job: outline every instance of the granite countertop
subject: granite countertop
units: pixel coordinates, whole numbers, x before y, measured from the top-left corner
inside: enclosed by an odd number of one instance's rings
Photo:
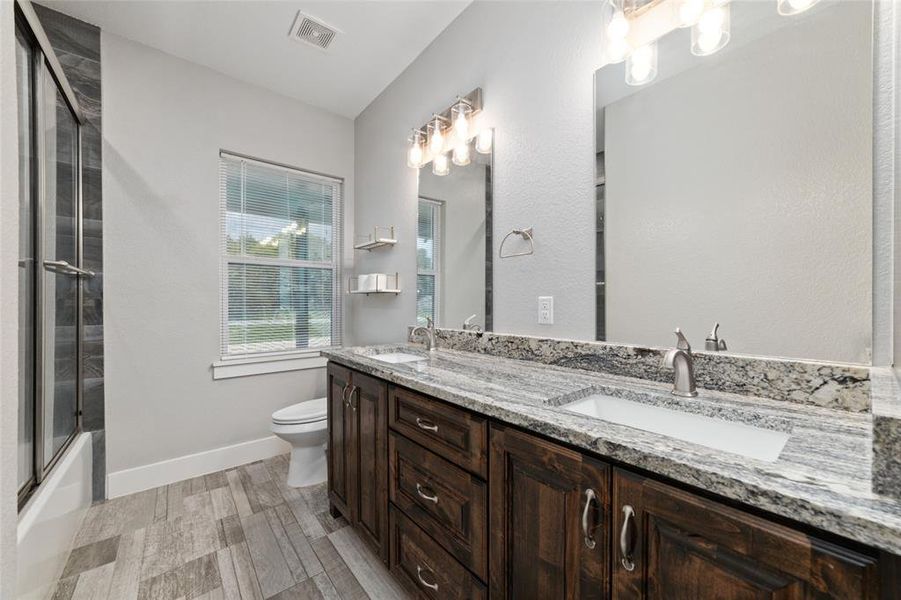
[[[901,502],[872,493],[872,415],[701,389],[696,399],[678,399],[669,393],[671,386],[643,380],[453,350],[424,351],[420,345],[392,345],[327,350],[322,353],[333,361],[448,402],[598,454],[881,549],[901,555]],[[776,462],[765,462],[565,411],[558,406],[598,391],[634,400],[792,433]],[[374,359],[372,355],[400,351],[428,357],[422,361],[393,365]]]

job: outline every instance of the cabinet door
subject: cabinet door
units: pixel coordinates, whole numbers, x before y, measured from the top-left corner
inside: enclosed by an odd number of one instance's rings
[[[346,402],[351,383],[351,370],[330,362],[327,369],[328,411],[328,492],[331,506],[345,516],[352,523],[355,516],[354,509],[356,494],[357,452],[355,440],[355,424],[354,413]]]
[[[490,586],[492,598],[547,598],[564,599],[609,597],[608,556],[609,541],[608,512],[609,468],[576,452],[508,427],[492,425],[490,435],[489,479],[490,483]]]
[[[357,483],[357,499],[354,522],[362,536],[384,560],[388,560],[388,542],[387,437],[387,383],[354,371],[352,375],[352,387],[349,396],[351,407],[356,416],[358,476]]]
[[[876,562],[874,558],[816,538],[724,505],[616,468],[614,472],[613,501],[614,521],[617,525],[614,546],[613,598],[648,598],[672,600],[706,598],[742,599],[875,598],[877,594]]]

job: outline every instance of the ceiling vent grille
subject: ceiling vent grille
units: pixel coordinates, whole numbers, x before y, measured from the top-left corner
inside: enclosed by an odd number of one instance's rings
[[[318,48],[324,50],[328,48],[340,31],[302,12],[298,12],[291,29],[289,36],[293,40],[307,44]]]

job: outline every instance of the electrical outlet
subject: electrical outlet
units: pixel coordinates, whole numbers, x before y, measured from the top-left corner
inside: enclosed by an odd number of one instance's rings
[[[554,323],[554,317],[553,296],[542,296],[538,298],[538,324],[543,324],[550,325]]]

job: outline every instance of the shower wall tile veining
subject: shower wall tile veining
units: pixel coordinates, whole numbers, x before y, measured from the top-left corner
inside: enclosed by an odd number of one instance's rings
[[[95,500],[104,499],[106,482],[104,402],[103,268],[102,207],[102,134],[100,28],[34,3],[37,13],[86,117],[86,122],[82,128],[83,258],[83,268],[95,272],[94,278],[83,279],[84,332],[83,345],[83,430],[92,433],[93,457],[93,495]]]

